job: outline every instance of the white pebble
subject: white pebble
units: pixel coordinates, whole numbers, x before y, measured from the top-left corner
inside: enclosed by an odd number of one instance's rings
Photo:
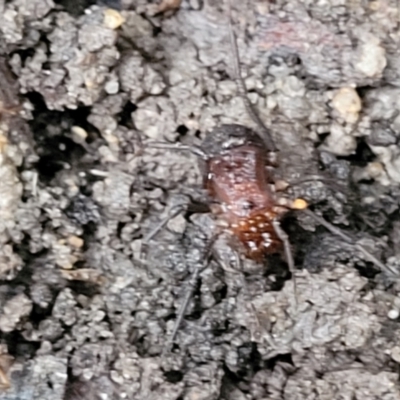
[[[355,123],[358,119],[359,113],[361,110],[361,101],[355,89],[350,87],[343,87],[336,92],[332,100],[332,106],[337,112],[346,122],[351,123]]]
[[[116,29],[120,27],[125,21],[125,18],[117,11],[113,9],[106,9],[104,12],[104,25],[108,28],[112,29]]]
[[[114,80],[112,80],[106,83],[104,88],[106,92],[106,93],[110,94],[114,94],[118,93],[119,89],[119,82]]]
[[[352,154],[355,152],[357,145],[356,139],[352,136],[347,134],[342,126],[334,123],[331,127],[330,135],[327,138],[324,144],[324,148],[326,146],[327,150],[331,152],[336,155],[343,156],[347,156]]]
[[[355,65],[356,69],[368,77],[376,77],[380,75],[383,71],[387,63],[385,54],[385,50],[380,44],[379,39],[378,39],[372,35],[368,35],[368,38],[365,38],[363,43],[359,47],[359,54],[358,61]]]
[[[400,347],[398,346],[396,346],[391,349],[391,357],[395,362],[400,363]]]

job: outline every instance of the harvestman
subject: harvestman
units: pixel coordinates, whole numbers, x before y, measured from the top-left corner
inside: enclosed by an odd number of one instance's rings
[[[274,167],[276,156],[277,149],[270,133],[248,99],[244,81],[241,74],[239,54],[232,23],[230,2],[228,0],[229,12],[229,33],[233,57],[234,73],[238,92],[243,100],[246,110],[256,125],[257,130],[253,130],[241,125],[222,125],[209,132],[201,146],[189,146],[154,142],[149,144],[153,148],[174,149],[190,151],[200,158],[204,168],[204,185],[211,199],[220,205],[212,208],[212,212],[231,234],[238,239],[246,256],[257,261],[262,261],[265,256],[282,251],[294,280],[295,267],[288,237],[281,227],[279,220],[290,210],[301,210],[332,233],[340,237],[346,242],[353,245],[380,269],[393,274],[398,273],[382,263],[360,245],[354,243],[352,239],[340,230],[306,208],[308,203],[301,199],[292,200],[282,195],[277,197],[273,184],[269,183],[273,179],[267,171],[265,166]],[[170,345],[172,345],[182,321],[189,302],[194,292],[199,275],[203,269],[207,267],[210,249],[219,233],[218,231],[209,242],[204,252],[203,265],[196,268],[189,282],[190,287],[177,313],[177,319],[170,338]],[[173,208],[164,220],[142,239],[144,246],[172,219],[186,209],[183,205]],[[294,288],[296,293],[295,279]]]

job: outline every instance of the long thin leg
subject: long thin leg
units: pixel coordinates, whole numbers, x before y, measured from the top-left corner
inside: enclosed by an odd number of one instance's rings
[[[294,293],[296,303],[297,305],[297,288],[295,276],[295,268],[293,256],[290,246],[290,244],[288,236],[284,230],[282,229],[278,220],[273,220],[272,224],[275,231],[278,237],[282,242],[284,247],[285,256],[287,264],[288,264],[289,270],[291,272],[293,281]]]
[[[303,210],[303,211],[332,233],[342,238],[346,242],[353,245],[360,251],[376,266],[381,270],[395,275],[399,275],[399,272],[392,268],[384,264],[375,257],[359,244],[355,243],[352,238],[347,235],[340,229],[327,222],[324,218],[320,217],[310,210],[308,209]]]
[[[185,297],[178,310],[177,317],[176,321],[167,345],[165,348],[164,353],[171,351],[174,342],[178,331],[180,327],[184,317],[186,310],[191,299],[193,295],[201,272],[208,267],[209,256],[211,248],[215,241],[219,235],[219,233],[213,235],[205,247],[203,254],[203,262],[201,265],[197,265],[189,281],[189,288],[186,293]]]
[[[205,160],[209,159],[208,158],[207,154],[199,147],[194,145],[189,146],[178,143],[172,143],[174,144],[169,143],[159,142],[149,142],[144,145],[151,148],[163,149],[180,150],[185,151],[189,151],[195,155]]]
[[[254,319],[256,323],[256,329],[250,330],[252,334],[252,340],[256,342],[260,342],[261,338],[265,338],[267,342],[272,348],[276,348],[276,345],[270,333],[262,329],[261,324],[252,300],[244,274],[243,275],[242,261],[238,253],[235,253],[236,259],[237,268],[232,268],[226,265],[226,263],[221,260],[219,260],[223,266],[224,269],[233,273],[239,274],[241,282],[241,286],[244,293],[246,304],[250,306]]]
[[[172,347],[176,337],[178,331],[182,323],[186,310],[195,290],[199,276],[203,268],[197,267],[196,268],[191,277],[188,283],[189,288],[186,293],[185,297],[179,308],[177,313],[177,317],[170,337],[166,349],[168,351],[170,351]]]
[[[300,185],[304,183],[311,182],[316,182],[314,181],[322,182],[328,184],[336,190],[344,194],[346,193],[346,191],[345,187],[337,182],[333,179],[328,177],[313,175],[308,176],[304,177],[303,178],[288,182],[288,188],[291,187]]]
[[[264,142],[268,150],[272,152],[276,152],[276,147],[269,130],[268,130],[256,111],[252,105],[247,95],[246,86],[241,73],[239,53],[235,35],[232,24],[231,5],[231,0],[228,0],[229,31],[232,51],[233,55],[234,75],[235,73],[234,79],[236,83],[238,92],[242,99],[244,103],[247,112],[257,126],[259,131],[257,132]]]
[[[148,243],[165,227],[168,222],[186,210],[187,206],[185,205],[180,204],[171,208],[167,216],[151,231],[142,239],[141,252],[141,257],[142,259],[144,253],[145,253],[148,246]]]

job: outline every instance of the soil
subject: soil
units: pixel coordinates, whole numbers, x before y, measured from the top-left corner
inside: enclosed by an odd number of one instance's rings
[[[216,228],[211,212],[200,212],[206,200],[198,158],[186,150],[152,148],[151,142],[198,146],[212,128],[228,122],[256,128],[235,88],[226,3],[210,0],[164,1],[160,4],[143,0],[2,0],[0,4],[0,400],[122,399],[145,400],[400,399],[400,284],[397,276],[377,267],[355,244],[360,244],[394,272],[400,268],[400,101],[400,53],[399,5],[397,0],[358,1],[232,0],[232,15],[248,96],[271,131],[279,151],[278,178],[290,183],[288,192],[292,198],[305,198],[313,211],[350,236],[354,244],[346,243],[301,211],[290,213],[281,224],[289,236],[297,270],[292,277],[282,255],[271,256],[261,265],[241,257],[240,246],[228,235],[218,237],[206,262],[203,255]],[[169,340],[194,271],[204,264],[173,346]],[[144,246],[143,239],[180,204],[183,210]]]

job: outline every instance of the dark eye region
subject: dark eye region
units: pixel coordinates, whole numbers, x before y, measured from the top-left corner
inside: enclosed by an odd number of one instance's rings
[[[246,211],[250,211],[254,209],[256,206],[256,205],[253,201],[249,200],[242,202],[242,209]]]

